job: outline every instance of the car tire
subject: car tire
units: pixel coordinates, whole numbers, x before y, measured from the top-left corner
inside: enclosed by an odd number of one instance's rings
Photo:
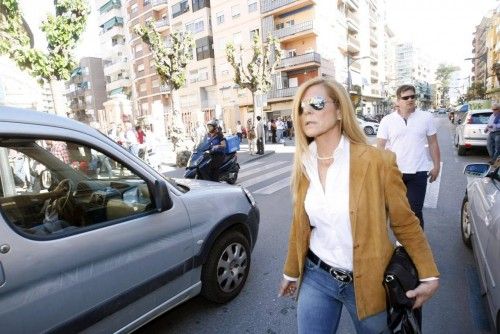
[[[469,205],[468,196],[466,195],[463,200],[461,208],[461,219],[460,223],[462,239],[465,245],[470,248],[472,247],[471,240],[471,225],[469,209]]]
[[[458,144],[457,148],[458,148],[457,154],[460,156],[464,156],[466,155],[466,151],[467,151],[465,147],[461,145]]]
[[[248,240],[244,235],[239,232],[233,230],[225,233],[216,240],[202,269],[201,280],[202,278],[202,295],[207,299],[216,303],[227,303],[238,295],[242,289],[247,279],[250,267],[251,257],[251,252]]]

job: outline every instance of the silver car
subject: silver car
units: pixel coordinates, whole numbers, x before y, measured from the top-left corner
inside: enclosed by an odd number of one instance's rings
[[[208,299],[218,303],[224,303],[236,297],[244,286],[250,269],[251,253],[257,238],[259,223],[259,211],[251,194],[244,188],[197,180],[175,180],[164,177],[125,149],[96,130],[75,121],[39,112],[0,107],[0,323],[2,333],[81,332],[129,332],[201,292]]]
[[[463,113],[457,121],[456,134],[455,132],[454,142],[458,155],[462,156],[465,155],[467,150],[473,147],[487,147],[487,134],[484,132],[486,128],[489,118],[493,111],[486,109],[482,109],[480,110],[471,110],[465,113]]]
[[[466,193],[462,203],[461,216],[461,230],[463,241],[467,246],[472,247],[474,256],[478,267],[482,293],[486,295],[492,319],[496,329],[495,333],[500,333],[500,210],[500,168],[478,163],[466,165],[464,172],[467,176],[468,182]]]

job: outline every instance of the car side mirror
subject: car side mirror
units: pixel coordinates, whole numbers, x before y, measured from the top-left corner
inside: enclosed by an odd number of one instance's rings
[[[48,189],[52,186],[53,182],[53,179],[51,171],[47,170],[43,170],[40,175],[42,189]]]
[[[489,164],[483,163],[475,163],[473,164],[469,164],[465,166],[464,170],[464,174],[468,176],[477,177],[482,177],[486,176],[489,172],[491,167]]]

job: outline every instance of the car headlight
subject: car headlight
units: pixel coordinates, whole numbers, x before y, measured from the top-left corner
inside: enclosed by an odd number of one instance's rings
[[[256,206],[256,203],[254,198],[250,191],[244,187],[241,187],[242,190],[247,198],[249,202],[252,206]]]

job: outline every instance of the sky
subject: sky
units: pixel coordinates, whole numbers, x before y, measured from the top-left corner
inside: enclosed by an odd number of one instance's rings
[[[435,61],[435,65],[442,63],[459,66],[461,70],[461,76],[469,76],[472,66],[472,62],[463,60],[472,56],[472,41],[475,28],[489,11],[500,5],[500,1],[496,0],[386,0],[386,12],[388,25],[396,35],[397,39],[401,41],[412,41]]]

